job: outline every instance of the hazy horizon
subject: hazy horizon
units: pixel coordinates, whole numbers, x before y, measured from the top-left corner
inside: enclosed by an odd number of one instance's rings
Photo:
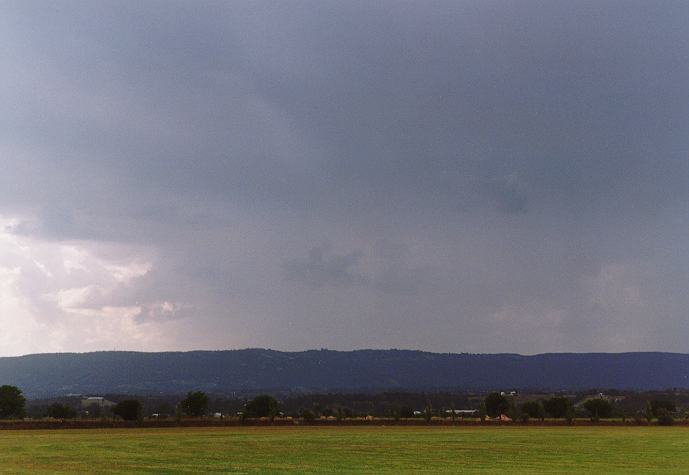
[[[596,1],[394,1],[194,2],[153,0],[145,2],[69,1],[2,1],[0,11],[3,73],[0,88],[0,355],[105,350],[155,351],[260,347],[280,350],[386,348],[410,348],[434,352],[507,353],[663,351],[689,353],[689,13],[688,2]]]
[[[374,351],[391,351],[428,353],[442,355],[446,354],[490,356],[501,355],[513,355],[527,357],[536,357],[548,355],[591,355],[595,354],[606,355],[637,354],[666,354],[689,355],[689,352],[673,352],[648,350],[644,351],[598,352],[575,352],[559,351],[536,353],[496,352],[489,353],[481,352],[444,352],[407,348],[367,348],[345,349],[312,348],[289,350],[281,350],[272,348],[254,347],[244,347],[240,348],[218,348],[177,350],[171,349],[157,351],[153,350],[135,350],[105,349],[82,351],[71,351],[49,352],[29,353],[13,355],[0,355],[0,358],[17,358],[44,355],[60,355],[71,354],[80,355],[92,353],[185,353],[208,352],[249,351],[273,351],[281,353],[300,353],[325,351],[343,353]]]

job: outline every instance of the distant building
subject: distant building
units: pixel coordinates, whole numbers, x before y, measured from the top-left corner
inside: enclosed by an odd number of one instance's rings
[[[93,396],[89,397],[85,397],[81,399],[81,409],[86,411],[91,410],[98,408],[100,410],[113,407],[115,403],[104,398],[99,396]]]
[[[454,412],[455,415],[458,415],[463,417],[466,416],[474,416],[478,415],[479,411],[474,409],[456,409],[454,410],[450,409],[445,411],[446,413],[451,415]]]

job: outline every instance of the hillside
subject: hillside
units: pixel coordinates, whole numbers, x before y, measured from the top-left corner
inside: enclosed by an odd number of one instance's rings
[[[337,391],[461,389],[465,390],[518,389],[570,390],[595,388],[618,389],[663,389],[675,387],[689,387],[689,355],[669,353],[590,353],[580,354],[568,353],[525,356],[514,354],[446,354],[401,350],[369,350],[347,351],[314,350],[301,352],[284,352],[260,349],[239,350],[146,353],[134,352],[111,352],[44,354],[0,358],[0,384],[18,385],[30,398],[79,393],[177,394],[194,389],[216,393],[249,392],[260,390],[310,392]]]

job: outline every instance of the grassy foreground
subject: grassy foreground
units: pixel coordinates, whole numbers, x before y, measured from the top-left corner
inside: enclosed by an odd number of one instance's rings
[[[83,472],[114,473],[129,471],[140,473],[249,472],[297,471],[301,473],[330,472],[357,472],[498,473],[614,473],[689,473],[689,429],[684,427],[336,427],[248,427],[242,428],[118,429],[28,431],[0,431],[0,470],[4,473],[68,473]]]

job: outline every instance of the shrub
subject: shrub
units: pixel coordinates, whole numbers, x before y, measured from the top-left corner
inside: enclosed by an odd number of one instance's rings
[[[652,412],[655,417],[659,417],[659,416],[663,411],[671,413],[675,411],[676,409],[675,405],[671,401],[663,399],[655,399],[650,401],[651,409]]]
[[[208,396],[204,392],[199,391],[195,392],[188,392],[186,398],[180,402],[180,407],[183,413],[192,417],[201,417],[206,413],[208,405]]]
[[[531,418],[543,419],[544,415],[543,410],[543,406],[537,401],[527,401],[521,405],[520,409],[523,414],[527,414]]]
[[[400,411],[398,408],[394,408],[392,411],[393,420],[396,422],[399,422],[401,417],[400,415]]]
[[[69,406],[62,404],[58,403],[54,403],[47,407],[47,416],[58,419],[68,419],[75,418],[77,414],[76,410]]]
[[[251,401],[247,403],[244,411],[247,417],[257,418],[262,417],[268,417],[272,420],[279,412],[279,407],[276,399],[269,395],[259,395]]]
[[[433,412],[432,409],[430,402],[429,402],[425,408],[424,411],[424,418],[427,423],[428,423],[431,421]]]
[[[650,424],[653,418],[653,410],[652,405],[650,401],[647,401],[646,406],[645,413],[645,417],[648,423]]]
[[[587,400],[584,404],[584,408],[590,413],[592,421],[596,421],[600,418],[605,418],[609,417],[612,413],[612,407],[608,400],[601,398],[594,398]]]
[[[479,412],[479,417],[481,422],[484,422],[486,418],[487,411],[486,410],[486,405],[485,400],[483,400],[480,405]]]
[[[568,404],[567,410],[565,414],[565,418],[568,425],[572,425],[574,421],[575,415],[574,409],[571,404]]]
[[[487,415],[491,417],[498,417],[502,414],[506,414],[509,409],[509,403],[507,399],[499,393],[495,392],[489,394],[485,399],[485,406]]]
[[[564,418],[570,405],[569,400],[565,397],[553,397],[548,399],[543,402],[543,407],[546,413],[550,416],[554,418]]]
[[[513,397],[510,401],[509,408],[509,416],[513,421],[517,421],[519,416],[519,412],[517,408]]]
[[[301,416],[306,424],[310,424],[311,423],[315,420],[316,416],[315,415],[312,411],[308,409],[305,409],[301,411]]]
[[[672,415],[668,410],[663,408],[659,408],[657,413],[657,417],[658,425],[666,426],[670,426],[674,424],[674,419]]]
[[[142,404],[139,400],[133,399],[128,400],[124,400],[115,405],[112,411],[115,415],[120,417],[124,420],[130,421],[135,420],[141,420],[143,416],[143,408]]]

